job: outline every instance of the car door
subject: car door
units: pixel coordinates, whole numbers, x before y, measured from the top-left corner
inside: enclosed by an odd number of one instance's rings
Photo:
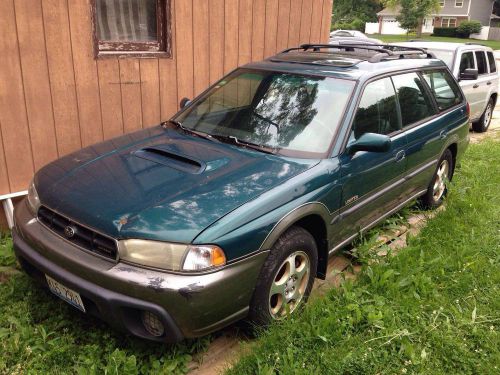
[[[396,94],[390,77],[385,77],[368,83],[364,89],[352,124],[346,150],[339,155],[342,191],[341,206],[339,218],[340,222],[336,226],[336,241],[340,242],[350,238],[360,230],[372,224],[375,220],[392,207],[401,198],[402,178],[405,171],[405,161],[404,154],[407,142],[405,134],[401,130],[400,112],[397,103]],[[386,152],[374,152],[360,151],[353,154],[348,151],[349,145],[356,141],[365,133],[376,133],[391,136],[391,149]]]
[[[492,84],[492,80],[489,74],[486,54],[485,51],[480,50],[474,52],[476,61],[476,65],[478,70],[478,79],[476,82],[475,90],[477,94],[478,104],[478,117],[480,117],[484,111],[488,102],[489,98],[490,85]]]
[[[478,89],[479,85],[478,80],[460,80],[460,85],[463,91],[470,106],[470,112],[471,120],[477,120],[481,115],[482,98],[481,94]],[[460,74],[466,70],[464,69],[477,69],[475,57],[473,51],[462,51],[460,56],[460,60],[459,69],[457,73],[457,77],[460,77]]]

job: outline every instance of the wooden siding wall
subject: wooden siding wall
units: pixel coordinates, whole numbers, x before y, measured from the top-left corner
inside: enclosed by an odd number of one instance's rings
[[[89,0],[0,0],[0,160],[0,194],[25,190],[34,172],[52,160],[82,147],[128,132],[156,124],[174,114],[182,97],[192,98],[233,68],[253,60],[259,60],[287,47],[309,42],[327,42],[332,8],[332,0],[172,0],[173,59],[135,58],[95,59],[93,53],[91,16]]]

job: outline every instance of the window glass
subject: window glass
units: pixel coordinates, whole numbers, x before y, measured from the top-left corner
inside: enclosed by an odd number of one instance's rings
[[[487,68],[487,66],[485,54],[483,51],[476,51],[475,53],[477,64],[478,73],[479,75],[488,73]]]
[[[146,42],[157,41],[158,37],[157,28],[157,0],[96,0],[97,26],[97,36],[100,41],[111,41],[118,42],[122,41],[135,42]]]
[[[463,0],[455,0],[455,7],[463,7]]]
[[[432,71],[430,72],[424,72],[423,75],[424,78],[434,95],[438,104],[439,110],[444,110],[453,106],[461,102],[461,95],[459,90],[455,82],[449,73],[445,71]]]
[[[453,64],[454,57],[454,53],[453,51],[441,50],[431,49],[427,49],[431,52],[439,59],[441,59],[451,70],[451,68]]]
[[[472,52],[464,52],[466,53],[462,53],[461,58],[459,70],[460,73],[462,73],[467,69],[475,69],[475,65],[474,61],[473,54]]]
[[[487,54],[489,65],[490,72],[492,73],[497,71],[496,66],[496,62],[494,56],[492,52],[487,52]]]
[[[355,117],[351,137],[357,139],[363,134],[368,133],[389,134],[400,129],[400,122],[398,116],[395,92],[390,78],[385,78],[369,83],[366,87],[364,91],[358,108]]]
[[[431,99],[428,95],[424,88],[424,84],[416,73],[406,73],[408,74],[397,75],[392,77],[398,96],[399,102],[401,108],[402,122],[403,127],[412,124],[432,115],[435,114]]]
[[[219,81],[219,82],[199,100],[191,105],[175,119],[188,128],[223,138],[235,137],[242,142],[249,142],[276,150],[279,154],[301,157],[322,157],[328,150],[342,118],[344,110],[355,86],[353,81],[326,77],[309,76],[268,71],[255,71],[240,69]]]

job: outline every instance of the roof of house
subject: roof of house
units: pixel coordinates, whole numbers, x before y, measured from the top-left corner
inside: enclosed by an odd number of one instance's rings
[[[383,9],[379,12],[376,14],[379,16],[396,16],[400,14],[400,9],[402,8],[398,5],[392,8],[390,7],[387,7]]]

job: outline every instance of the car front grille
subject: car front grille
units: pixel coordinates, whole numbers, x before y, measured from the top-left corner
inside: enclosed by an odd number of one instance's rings
[[[88,251],[113,260],[117,260],[117,245],[115,240],[109,237],[105,236],[75,222],[44,206],[41,206],[38,211],[38,220],[51,230],[68,241]]]

